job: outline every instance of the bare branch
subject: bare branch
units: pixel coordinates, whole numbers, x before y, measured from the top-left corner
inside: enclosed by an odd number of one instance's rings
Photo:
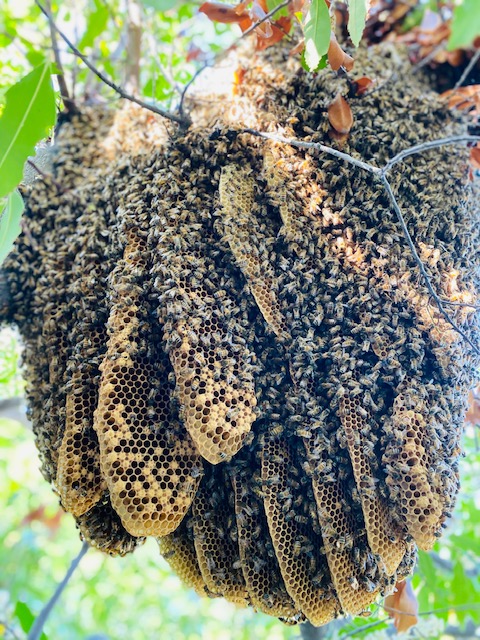
[[[254,31],[264,22],[268,20],[276,13],[290,4],[292,0],[286,0],[278,5],[250,27],[244,32],[242,34],[238,39],[232,46],[236,46],[240,41],[249,35]]]
[[[125,78],[125,85],[126,89],[133,94],[138,94],[139,88],[141,47],[142,33],[141,9],[138,3],[133,0],[130,0],[127,4],[127,62]]]
[[[201,68],[197,70],[193,76],[185,86],[181,95],[179,107],[179,112],[183,114],[183,105],[187,92],[198,77],[203,71],[217,63],[239,44],[242,40],[253,32],[263,23],[268,20],[279,11],[289,5],[293,0],[286,0],[275,7],[259,20],[250,27],[236,40],[226,49],[220,52],[204,64]]]
[[[411,252],[423,278],[426,288],[435,301],[440,312],[446,320],[453,328],[470,346],[477,355],[480,355],[480,351],[477,347],[451,317],[445,309],[441,300],[435,291],[431,283],[429,276],[421,259],[419,256],[407,227],[402,213],[387,177],[386,177],[382,171],[381,180],[392,204],[403,233]]]
[[[474,135],[459,135],[457,136],[452,136],[422,143],[411,147],[399,153],[389,160],[382,169],[382,173],[384,174],[390,170],[394,165],[399,163],[407,157],[435,148],[460,142],[476,142],[480,141],[480,136]]]
[[[111,88],[123,98],[136,104],[150,111],[177,123],[184,128],[190,126],[190,120],[185,116],[179,116],[147,103],[128,93],[106,76],[93,65],[84,54],[80,52],[77,48],[63,32],[58,27],[55,23],[52,23],[55,30],[65,42],[76,56],[81,59],[88,68],[105,84]],[[43,6],[40,4],[39,0],[35,0],[38,7],[48,18],[48,14]]]
[[[322,144],[287,138],[279,135],[260,132],[253,129],[245,128],[242,132],[295,147],[319,151],[334,156],[366,171],[380,179],[392,205],[408,245],[429,293],[434,300],[441,314],[452,327],[469,345],[476,354],[480,356],[480,350],[450,316],[444,306],[446,302],[441,299],[434,289],[424,265],[417,251],[407,227],[401,210],[386,175],[391,168],[408,156],[445,145],[460,142],[480,140],[480,136],[472,136],[466,135],[454,136],[423,143],[409,148],[401,152],[392,158],[381,168],[376,167],[366,162],[357,159],[348,154]],[[454,306],[460,306],[458,303],[450,303]],[[461,306],[473,306],[466,304]]]
[[[241,131],[255,136],[289,145],[294,147],[314,150],[326,153],[336,157],[373,174],[377,175],[381,175],[382,169],[355,158],[350,155],[320,143],[312,142],[307,142],[295,139],[286,138],[282,136],[257,131],[253,129],[247,128]]]
[[[480,46],[474,54],[465,69],[461,76],[455,85],[454,89],[461,87],[467,78],[469,73],[473,69],[480,58]]]
[[[57,75],[57,79],[60,90],[60,94],[62,98],[66,111],[72,113],[76,112],[77,108],[74,102],[70,97],[66,82],[58,46],[51,5],[51,0],[46,0],[46,12],[44,12],[48,19],[51,39],[55,62],[60,73]]]
[[[57,587],[53,595],[36,619],[27,637],[27,640],[38,640],[41,636],[44,626],[52,610],[68,583],[71,577],[89,548],[88,543],[84,542],[78,554],[71,564],[63,579]]]

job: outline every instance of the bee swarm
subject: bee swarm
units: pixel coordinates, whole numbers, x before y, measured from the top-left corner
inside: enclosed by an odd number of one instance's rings
[[[244,126],[332,145],[326,109],[343,84],[327,70],[310,77],[280,51],[252,63],[235,98],[212,123],[199,122],[184,133],[166,139],[164,122],[129,107],[115,113],[91,107],[63,121],[52,154],[52,176],[26,187],[25,229],[4,265],[11,299],[2,319],[18,324],[25,343],[25,367],[31,416],[44,474],[90,544],[114,555],[130,552],[148,536],[157,536],[162,554],[182,579],[202,595],[223,597],[293,623],[306,619],[319,626],[341,614],[357,614],[414,570],[416,548],[430,549],[452,511],[458,487],[458,462],[466,392],[473,386],[478,360],[430,300],[383,187],[374,177],[340,160],[242,134]],[[467,178],[467,150],[444,146],[408,158],[389,175],[407,223],[437,292],[444,300],[478,304],[480,253],[479,200]],[[354,74],[378,78],[378,89],[350,101],[355,124],[341,150],[379,166],[413,144],[462,132],[466,129],[409,71],[403,57],[388,46],[361,54]],[[450,306],[449,313],[477,345],[479,320],[470,306]]]

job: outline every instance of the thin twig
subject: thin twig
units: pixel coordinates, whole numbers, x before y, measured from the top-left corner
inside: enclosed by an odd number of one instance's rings
[[[293,0],[286,0],[275,7],[247,29],[243,32],[241,36],[236,40],[226,49],[220,52],[214,56],[199,69],[195,73],[185,86],[181,95],[179,107],[179,112],[183,114],[183,105],[187,92],[199,75],[206,69],[217,63],[239,44],[241,41],[253,32],[263,23],[268,20],[279,11],[289,5]]]
[[[234,44],[233,46],[235,46],[243,39],[249,35],[256,30],[259,25],[268,20],[276,13],[290,4],[292,0],[286,0],[278,5],[250,27],[246,29]]]
[[[378,626],[382,624],[382,623],[386,623],[390,622],[390,618],[383,618],[367,624],[357,628],[346,634],[341,636],[343,640],[347,638],[350,638],[358,634]]]
[[[126,89],[134,94],[138,94],[139,90],[140,70],[141,47],[142,35],[143,31],[141,22],[142,18],[140,5],[135,0],[130,0],[127,4],[127,41],[126,45],[127,61],[125,75],[125,85]]]
[[[287,144],[294,147],[314,150],[326,153],[336,157],[373,174],[381,175],[382,169],[360,160],[354,158],[348,154],[337,150],[331,147],[315,142],[307,142],[295,139],[286,138],[282,136],[257,131],[253,129],[247,128],[242,130],[242,132],[266,139]]]
[[[463,72],[460,78],[454,86],[454,90],[459,88],[462,86],[471,70],[472,70],[480,58],[480,46],[474,54]]]
[[[326,153],[341,159],[370,173],[380,179],[394,210],[401,227],[402,231],[428,291],[434,300],[441,314],[456,332],[466,341],[476,354],[480,356],[480,350],[450,316],[444,307],[444,303],[434,289],[429,276],[412,240],[399,205],[388,180],[386,174],[393,166],[414,153],[420,153],[428,149],[436,148],[444,145],[464,141],[475,141],[480,140],[480,136],[471,136],[465,135],[453,136],[420,144],[405,150],[393,157],[381,168],[376,167],[366,162],[354,158],[350,155],[319,143],[302,141],[281,136],[257,131],[253,129],[245,128],[242,132],[266,139],[290,145],[298,148],[311,149]]]
[[[81,59],[84,63],[101,81],[112,89],[123,98],[136,104],[146,109],[177,123],[184,128],[190,126],[190,120],[185,116],[178,116],[153,105],[149,104],[130,94],[97,69],[88,59],[84,54],[80,52],[77,48],[63,32],[59,28],[54,22],[53,24],[54,28],[76,56]],[[34,0],[36,4],[48,19],[48,15],[45,9],[38,0]]]
[[[67,112],[73,113],[77,111],[76,105],[70,96],[66,82],[64,73],[57,41],[56,34],[51,5],[51,0],[46,0],[46,15],[48,19],[51,39],[55,62],[59,72],[57,75],[57,79],[60,90],[60,94]]]
[[[27,162],[45,181],[50,181],[57,189],[60,193],[63,192],[63,188],[61,184],[56,181],[51,175],[46,173],[38,167],[38,166],[34,161],[29,158]]]
[[[83,557],[89,549],[88,543],[84,542],[78,554],[71,564],[65,576],[56,589],[53,595],[36,619],[27,637],[27,640],[39,640],[43,630],[43,628],[52,610],[79,564]]]
[[[417,251],[407,227],[402,213],[386,175],[382,172],[381,180],[392,204],[403,233],[411,252],[423,278],[426,288],[435,301],[440,312],[457,333],[467,342],[476,354],[480,356],[480,350],[450,316],[443,306],[442,302],[432,285],[428,274],[422,261]]]
[[[433,49],[425,57],[415,64],[412,68],[412,73],[414,74],[418,72],[422,68],[431,62],[435,57],[438,53],[442,52],[445,48],[445,43],[442,42]]]
[[[393,166],[408,157],[431,149],[460,142],[473,142],[480,141],[480,136],[476,135],[457,135],[431,141],[429,141],[413,146],[399,153],[389,160],[382,169],[382,173],[384,174],[390,170]]]

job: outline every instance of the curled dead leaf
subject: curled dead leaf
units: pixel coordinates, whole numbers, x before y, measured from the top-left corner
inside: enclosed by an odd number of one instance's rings
[[[331,125],[338,133],[344,134],[349,133],[353,125],[353,115],[350,106],[342,95],[338,94],[336,98],[331,103],[328,108],[328,118]]]
[[[456,109],[470,111],[472,115],[480,115],[480,84],[476,84],[457,88],[442,93],[440,97],[446,99],[450,109]]]
[[[303,38],[290,50],[289,55],[292,56],[302,53],[305,47],[305,41]]]
[[[353,82],[353,88],[356,95],[359,96],[364,94],[371,88],[375,81],[368,77],[364,76],[357,79]]]
[[[334,33],[332,31],[330,38],[330,43],[328,51],[328,60],[332,70],[337,71],[343,66],[349,72],[353,67],[354,61],[352,57],[345,53],[338,43]]]
[[[393,620],[394,625],[398,632],[403,632],[407,630],[418,622],[418,602],[410,582],[411,581],[406,580],[396,583],[396,589],[395,593],[385,598],[384,609]]]
[[[271,25],[271,36],[266,37],[259,33],[258,34],[256,50],[263,50],[279,42],[283,37],[289,33],[292,24],[291,19],[285,16],[281,16],[278,20],[274,21]]]
[[[233,94],[236,95],[238,94],[239,86],[242,84],[247,70],[243,67],[239,67],[234,71],[233,90]]]
[[[200,6],[199,11],[203,13],[211,20],[217,22],[230,24],[231,23],[238,23],[243,32],[252,25],[252,20],[249,14],[241,5],[245,3],[240,3],[240,5],[232,5],[215,2],[205,2]],[[241,7],[240,14],[238,11],[240,6]]]

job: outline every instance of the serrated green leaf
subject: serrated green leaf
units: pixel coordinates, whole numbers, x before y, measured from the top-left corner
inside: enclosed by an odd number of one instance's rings
[[[82,50],[87,47],[91,47],[96,39],[105,29],[107,25],[109,16],[108,7],[97,0],[95,0],[95,10],[88,15],[86,30],[81,39],[78,45],[78,49]]]
[[[359,45],[365,26],[367,10],[367,0],[349,0],[349,6],[348,4],[349,11],[348,30],[352,41],[355,47]]]
[[[28,606],[24,602],[18,601],[15,606],[14,615],[18,620],[22,629],[25,633],[29,632],[35,620],[35,617]],[[40,637],[40,640],[47,640],[47,637],[43,632]]]
[[[29,156],[34,155],[35,144],[45,137],[55,122],[56,111],[55,104],[55,98],[50,79],[50,65],[46,63],[35,69],[7,91],[5,96],[6,104],[0,119],[0,197],[4,197],[12,191],[22,180],[24,164]]]
[[[304,57],[304,61],[310,71],[317,70],[322,58],[328,51],[330,40],[331,29],[329,12],[325,0],[312,0],[305,22],[304,29],[305,42]]]
[[[319,63],[315,69],[311,70],[309,68],[305,60],[305,48],[302,52],[300,59],[301,64],[305,71],[310,72],[310,71],[315,72],[317,72],[322,69],[327,67],[328,62],[328,57],[326,53],[322,58],[321,58]]]
[[[479,0],[464,0],[461,4],[457,5],[454,9],[451,27],[451,34],[448,42],[447,49],[451,51],[458,48],[467,47],[472,44],[474,39],[480,35],[480,11]]]
[[[15,189],[6,199],[5,205],[0,215],[0,266],[5,258],[11,250],[15,240],[18,236],[21,230],[20,221],[24,208],[23,200],[19,192]]]

